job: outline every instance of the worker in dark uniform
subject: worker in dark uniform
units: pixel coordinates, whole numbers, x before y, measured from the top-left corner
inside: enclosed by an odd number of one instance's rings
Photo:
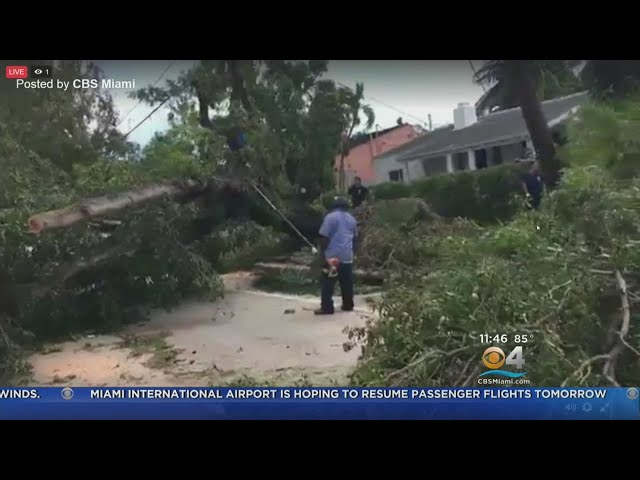
[[[366,187],[362,185],[361,177],[356,176],[354,179],[354,182],[348,190],[348,194],[350,195],[353,208],[357,207],[367,200],[369,191]]]
[[[542,179],[539,171],[537,162],[534,162],[529,172],[522,177],[522,185],[528,205],[528,208],[537,210],[539,208],[544,188]]]

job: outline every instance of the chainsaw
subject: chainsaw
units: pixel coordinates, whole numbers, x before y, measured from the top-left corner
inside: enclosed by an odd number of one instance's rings
[[[338,274],[338,270],[340,263],[339,259],[334,257],[327,259],[327,264],[323,270],[322,270],[328,277],[332,278],[337,276]]]

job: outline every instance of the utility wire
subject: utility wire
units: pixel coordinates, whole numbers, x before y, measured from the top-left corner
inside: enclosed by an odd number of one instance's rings
[[[396,111],[406,117],[409,117],[414,119],[427,126],[429,122],[401,110],[395,107],[373,97],[368,95],[363,96],[389,108]],[[341,86],[349,89],[355,91],[352,87],[336,81],[335,83]]]
[[[160,81],[171,67],[175,64],[176,60],[172,60],[162,72],[158,78],[152,85],[152,87],[155,87]],[[121,120],[116,126],[116,128],[117,128],[124,123],[124,122],[127,118],[142,102],[142,100],[139,100],[138,103],[133,106],[124,116]]]
[[[147,120],[158,110],[172,97],[168,96],[141,121],[134,127],[124,135],[125,139]]]
[[[403,111],[389,104],[369,95],[365,95],[365,97],[387,107],[396,111],[406,117],[409,117],[414,119],[425,125],[429,125],[429,122],[423,119]],[[126,138],[138,128],[147,120],[169,100],[169,96],[165,99],[141,121],[123,136]],[[167,66],[153,85],[154,86],[159,82],[175,62],[175,59]],[[129,111],[118,125],[119,126],[126,118],[142,101],[142,99]],[[355,91],[352,87],[336,81],[335,83],[345,88]]]
[[[477,71],[474,66],[472,60],[468,60],[470,66],[474,74],[474,78],[477,78]],[[485,93],[487,92],[487,90],[484,84],[484,82],[480,82],[480,85]]]

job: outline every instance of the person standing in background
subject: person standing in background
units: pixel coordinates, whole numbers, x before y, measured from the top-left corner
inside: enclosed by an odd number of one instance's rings
[[[534,162],[529,172],[522,177],[522,186],[530,209],[538,209],[540,205],[544,187],[541,176],[539,171],[537,162]]]
[[[348,194],[350,195],[353,207],[356,208],[368,199],[369,191],[364,185],[363,187],[360,177],[356,176],[353,183],[348,190]]]

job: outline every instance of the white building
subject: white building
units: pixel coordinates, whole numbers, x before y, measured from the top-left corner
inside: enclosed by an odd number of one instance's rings
[[[491,113],[477,119],[475,107],[462,102],[454,111],[454,124],[426,134],[400,147],[378,156],[373,160],[376,183],[395,181],[409,182],[427,176],[443,173],[451,173],[462,170],[474,170],[530,157],[533,150],[526,125],[519,107]],[[543,111],[550,127],[556,132],[562,125],[588,98],[586,93],[579,93],[542,102]]]

